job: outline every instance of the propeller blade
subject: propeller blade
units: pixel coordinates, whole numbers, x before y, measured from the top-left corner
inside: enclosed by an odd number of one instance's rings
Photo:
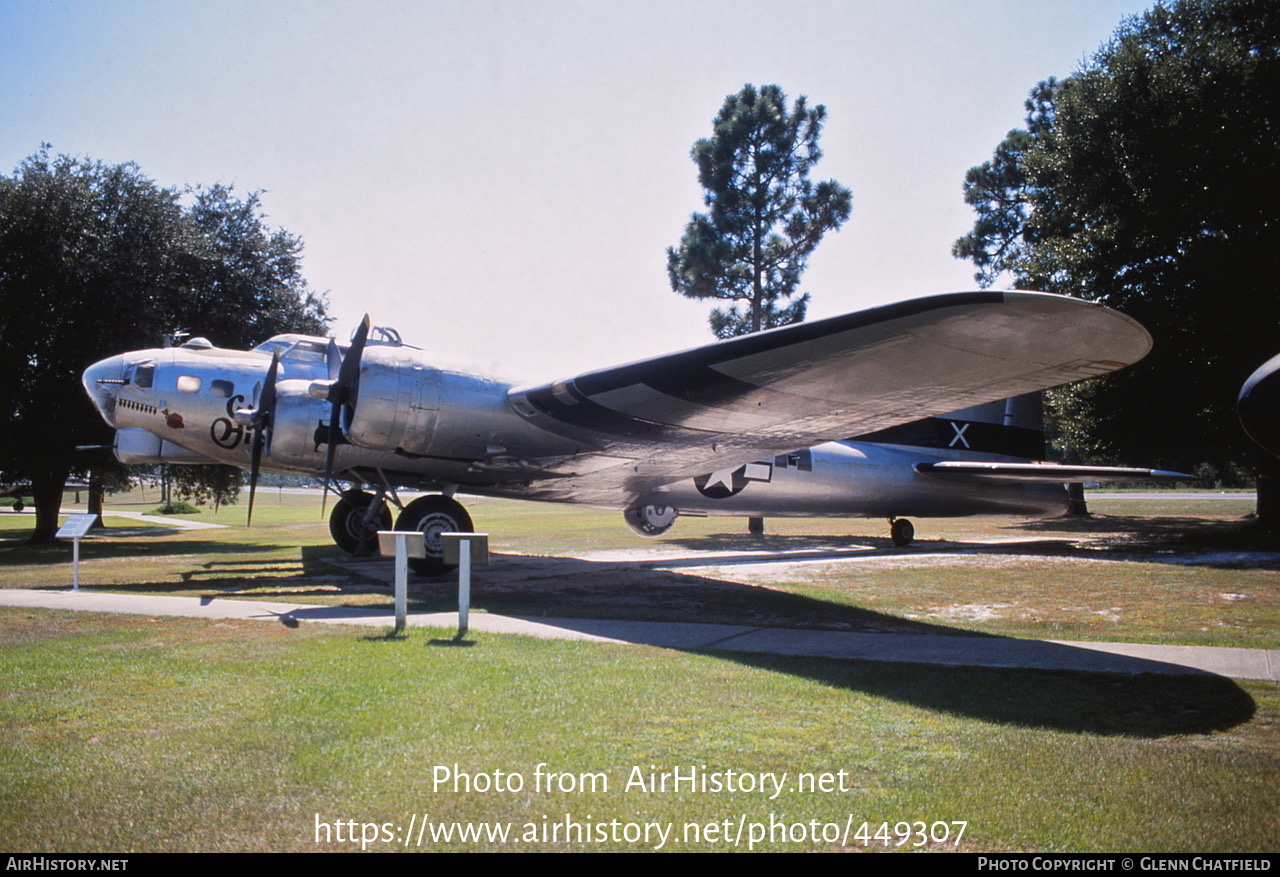
[[[331,415],[326,450],[326,461],[324,479],[324,487],[322,495],[322,520],[327,508],[327,496],[331,488],[333,467],[337,437],[337,431],[335,427],[338,407],[336,404]]]
[[[264,421],[273,422],[276,397],[276,384],[279,366],[279,352],[274,351],[272,361],[256,408]]]
[[[331,337],[326,352],[326,360],[328,372],[328,376],[331,381],[337,381],[341,370],[342,356],[339,347],[335,339]]]
[[[262,431],[256,430],[252,442],[252,446],[249,500],[248,505],[247,526],[251,526],[254,503],[259,475],[264,441]]]
[[[342,430],[341,421],[343,406],[354,408],[357,396],[361,361],[371,327],[370,317],[367,313],[353,334],[351,344],[337,371],[335,382],[330,391],[331,408],[327,440],[324,491],[322,497],[322,518],[327,508],[327,497],[332,485],[334,458]],[[330,377],[334,377],[333,357],[329,356]],[[331,340],[331,349],[336,351],[338,345]]]
[[[354,405],[363,353],[371,326],[370,318],[367,313],[353,335],[351,346],[343,360],[339,371],[337,389],[342,403]]]
[[[274,423],[274,411],[276,399],[276,391],[275,387],[279,368],[279,353],[275,350],[265,381],[257,398],[253,415],[253,424],[254,432],[251,447],[250,489],[248,506],[247,525],[251,526],[256,489],[259,478],[262,457],[268,434]]]

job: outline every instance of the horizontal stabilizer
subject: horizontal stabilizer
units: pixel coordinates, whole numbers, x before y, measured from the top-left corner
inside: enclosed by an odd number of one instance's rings
[[[983,483],[1004,482],[1051,484],[1064,483],[1104,483],[1150,481],[1196,481],[1197,477],[1183,473],[1161,470],[1123,467],[1075,465],[1038,462],[1016,463],[990,462],[946,461],[931,463],[919,463],[914,468],[919,473],[952,479]]]

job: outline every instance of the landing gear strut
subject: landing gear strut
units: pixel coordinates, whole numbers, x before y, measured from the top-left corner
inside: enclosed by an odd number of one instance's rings
[[[890,518],[890,533],[892,540],[897,547],[904,547],[910,544],[914,538],[914,526],[910,521],[904,518]]]
[[[424,533],[425,559],[409,558],[409,565],[416,572],[428,575],[438,575],[451,571],[456,566],[444,562],[441,534],[447,532],[470,532],[473,528],[472,522],[464,507],[452,499],[441,495],[420,496],[403,509],[396,522],[396,529],[400,531],[416,530]]]
[[[345,551],[356,556],[368,556],[378,553],[377,531],[390,529],[392,521],[390,510],[380,497],[358,490],[350,490],[343,494],[331,513],[329,523],[331,536],[336,544]]]

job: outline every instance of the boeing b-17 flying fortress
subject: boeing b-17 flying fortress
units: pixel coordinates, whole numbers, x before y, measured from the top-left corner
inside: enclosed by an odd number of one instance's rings
[[[428,557],[415,567],[425,573],[445,570],[439,533],[472,528],[456,492],[618,508],[630,529],[643,536],[661,535],[682,515],[885,517],[897,544],[909,544],[915,531],[907,517],[1061,513],[1067,504],[1066,483],[1179,477],[1151,470],[1038,463],[1044,447],[1038,391],[1124,368],[1147,354],[1151,337],[1136,321],[1097,304],[1035,292],[973,292],[929,297],[745,336],[533,386],[434,367],[429,353],[403,343],[392,330],[371,330],[367,316],[345,347],[332,339],[281,334],[248,351],[224,350],[199,337],[178,347],[133,351],[98,361],[84,372],[83,385],[107,423],[116,429],[115,452],[124,463],[228,463],[250,470],[250,513],[260,471],[301,474],[351,483],[331,512],[330,529],[335,542],[350,553],[368,549],[375,533],[392,525],[389,502],[400,508],[395,529],[425,532]],[[396,494],[401,487],[432,492],[402,505]]]

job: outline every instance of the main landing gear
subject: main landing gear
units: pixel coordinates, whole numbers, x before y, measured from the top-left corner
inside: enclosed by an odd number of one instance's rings
[[[413,501],[403,509],[396,522],[396,529],[402,531],[418,530],[424,534],[425,558],[410,558],[409,565],[416,572],[428,575],[439,575],[452,570],[456,566],[444,563],[442,532],[470,532],[473,528],[472,522],[464,507],[452,499],[441,495],[426,495]]]
[[[904,547],[910,544],[914,538],[914,526],[908,519],[902,518],[890,518],[890,532],[891,538],[894,544],[899,547]]]
[[[356,556],[368,556],[378,553],[377,531],[391,529],[392,518],[390,511],[381,497],[358,490],[350,490],[343,493],[331,513],[329,523],[331,536],[336,544],[345,551]]]
[[[416,572],[427,575],[438,575],[451,571],[455,566],[444,562],[442,532],[472,532],[473,524],[465,508],[453,499],[439,495],[427,495],[410,502],[400,513],[395,522],[395,529],[402,531],[421,531],[424,535],[425,558],[409,558],[409,565]],[[377,531],[393,529],[391,511],[381,496],[357,490],[344,492],[330,515],[330,531],[335,543],[345,551],[356,556],[368,556],[378,553]]]

